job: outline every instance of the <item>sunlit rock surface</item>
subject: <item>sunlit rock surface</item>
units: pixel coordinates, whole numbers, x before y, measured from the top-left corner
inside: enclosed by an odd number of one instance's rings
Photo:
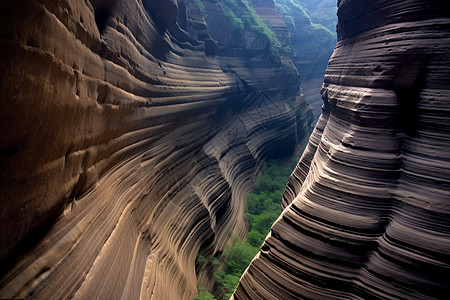
[[[261,250],[243,276],[233,299],[448,299],[450,295],[450,143],[450,9],[448,1],[371,1],[345,0],[338,3],[338,43],[327,68],[322,95],[325,106],[308,146],[289,182],[284,195],[283,204],[286,208],[273,227]]]
[[[195,265],[196,254],[210,255],[222,249],[231,232],[241,237],[245,231],[243,216],[244,195],[252,188],[260,158],[293,153],[305,135],[312,117],[300,95],[297,72],[282,69],[280,61],[270,54],[267,44],[232,45],[229,31],[219,28],[214,18],[224,18],[223,7],[213,2],[205,4],[205,17],[191,1],[147,0],[96,1],[11,0],[0,3],[0,98],[2,102],[0,112],[0,240],[1,250],[0,298],[65,299],[192,299],[196,292],[197,277]]]

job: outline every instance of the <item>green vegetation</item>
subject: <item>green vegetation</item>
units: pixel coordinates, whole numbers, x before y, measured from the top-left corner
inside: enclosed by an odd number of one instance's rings
[[[198,286],[197,289],[198,293],[195,298],[195,300],[216,300],[216,298],[203,287],[202,286]]]
[[[259,17],[256,13],[254,9],[249,1],[241,0],[221,0],[230,23],[230,30],[233,36],[238,37],[242,36],[244,30],[260,32],[268,38],[270,45],[270,49],[275,53],[279,55],[282,47],[275,35],[272,31]]]
[[[281,50],[283,54],[287,56],[292,55],[292,47],[288,45],[288,46],[281,47],[283,48]]]
[[[335,25],[336,20],[335,11],[335,1],[329,0],[320,1],[312,0],[276,0],[276,9],[283,19],[290,31],[292,38],[292,43],[291,47],[293,60],[299,73],[304,81],[325,71],[330,56],[336,44]],[[321,23],[326,17],[325,23]]]
[[[197,257],[197,262],[200,263],[205,263],[207,261],[205,257],[204,256],[199,254]]]
[[[203,0],[193,0],[194,5],[199,9],[203,16],[205,13],[205,7],[202,1]]]
[[[214,295],[219,299],[229,299],[237,286],[241,276],[259,250],[273,223],[281,213],[281,200],[285,185],[296,163],[296,160],[286,165],[279,161],[263,162],[262,175],[258,178],[256,186],[253,192],[247,195],[247,211],[246,215],[249,225],[249,232],[245,240],[241,241],[238,237],[233,237],[231,246],[224,251],[220,257],[212,257],[208,259],[200,255],[197,258],[197,262],[216,266],[216,270],[214,273],[215,286],[214,287]],[[211,294],[199,287],[196,300],[204,300],[217,299]]]

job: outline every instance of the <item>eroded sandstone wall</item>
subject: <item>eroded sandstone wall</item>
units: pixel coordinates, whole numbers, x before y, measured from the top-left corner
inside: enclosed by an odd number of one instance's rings
[[[450,294],[450,156],[450,10],[449,1],[389,0],[371,1],[343,0],[338,3],[338,43],[329,63],[322,90],[324,109],[303,156],[291,178],[284,194],[284,211],[273,227],[260,251],[242,278],[233,299],[447,299]]]
[[[205,16],[191,1],[158,0],[77,1],[67,0],[9,0],[0,3],[0,102],[0,220],[0,258],[2,267],[0,281],[0,298],[67,299],[191,299],[196,292],[197,276],[194,264],[197,254],[209,255],[221,250],[232,232],[242,237],[246,228],[243,218],[244,196],[253,186],[259,160],[279,153],[292,154],[308,129],[311,114],[299,94],[298,76],[295,71],[283,70],[280,61],[270,53],[267,43],[243,43],[230,49],[230,33],[216,26],[212,20],[225,17],[223,7],[216,2],[208,3]]]

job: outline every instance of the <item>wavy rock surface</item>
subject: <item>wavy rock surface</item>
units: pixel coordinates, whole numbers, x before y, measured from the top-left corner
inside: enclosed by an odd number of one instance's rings
[[[338,3],[338,43],[328,66],[322,91],[324,110],[311,137],[305,153],[289,181],[283,198],[284,211],[273,227],[260,251],[244,274],[234,295],[235,299],[448,299],[450,291],[450,154],[450,9],[448,1],[367,1],[345,0]]]
[[[232,232],[242,236],[246,228],[243,218],[244,195],[252,188],[260,159],[282,152],[291,154],[308,129],[306,104],[300,98],[297,77],[282,70],[280,62],[268,54],[268,48],[223,48],[230,36],[202,19],[199,10],[189,1],[142,1],[136,0],[110,1],[23,1],[13,0],[0,3],[0,52],[1,78],[0,143],[0,237],[1,251],[0,298],[67,299],[192,299],[196,291],[197,278],[195,260],[198,253],[208,255],[221,250]],[[224,18],[224,11],[220,5],[208,3],[211,14]],[[294,103],[294,111],[287,104],[287,100]]]

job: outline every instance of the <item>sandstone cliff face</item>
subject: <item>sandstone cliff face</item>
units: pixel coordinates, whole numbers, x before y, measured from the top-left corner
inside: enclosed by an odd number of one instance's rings
[[[289,182],[284,195],[285,210],[274,225],[261,250],[243,276],[233,299],[372,299],[446,299],[450,294],[450,222],[450,139],[450,9],[448,1],[367,1],[345,0],[338,3],[338,43],[328,66],[322,91],[324,111],[311,137],[307,148]]]
[[[23,1],[13,0],[0,3],[0,64],[2,68],[0,82],[0,167],[0,232],[1,258],[0,298],[23,297],[37,299],[138,299],[191,299],[196,292],[195,258],[199,252],[206,255],[221,251],[231,231],[242,237],[245,230],[243,216],[244,196],[252,187],[260,159],[280,153],[291,154],[305,135],[311,116],[301,98],[296,74],[283,69],[267,47],[228,47],[231,39],[228,31],[219,29],[208,16],[224,17],[223,7],[216,2],[208,2],[204,16],[191,1],[160,0],[80,1]]]

